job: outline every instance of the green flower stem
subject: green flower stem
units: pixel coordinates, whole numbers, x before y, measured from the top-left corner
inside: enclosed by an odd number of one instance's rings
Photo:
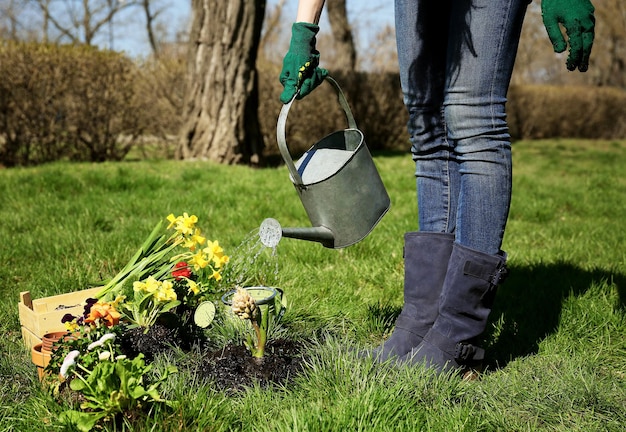
[[[263,314],[259,308],[257,318],[251,320],[254,329],[256,334],[256,338],[257,342],[255,348],[251,349],[253,357],[260,358],[264,358],[265,349],[267,338],[268,314]],[[259,326],[258,322],[257,322],[259,315],[261,318],[261,325]]]
[[[181,241],[175,233],[168,238],[164,235],[158,236],[162,226],[162,220],[155,227],[144,243],[133,256],[123,269],[96,294],[96,297],[100,299],[112,293],[115,294],[119,292],[127,281],[132,278],[142,279],[148,275],[153,274],[158,278],[170,272],[173,266],[172,261],[165,259],[175,248],[181,244]]]

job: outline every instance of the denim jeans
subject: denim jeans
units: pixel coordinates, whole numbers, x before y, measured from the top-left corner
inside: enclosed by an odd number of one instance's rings
[[[419,231],[454,233],[456,243],[490,254],[496,254],[501,246],[509,210],[511,193],[511,149],[505,111],[506,96],[516,55],[521,28],[528,1],[524,0],[395,0],[395,15],[400,75],[404,101],[409,113],[408,128],[413,158],[416,164]]]

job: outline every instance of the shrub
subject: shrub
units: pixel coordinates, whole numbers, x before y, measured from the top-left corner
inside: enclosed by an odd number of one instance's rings
[[[626,136],[626,91],[617,88],[582,86],[523,85],[510,87],[509,102],[507,108],[511,133],[515,139],[537,139],[563,137],[574,138],[609,139],[622,138]]]
[[[143,101],[138,98],[134,86],[137,69],[129,59],[118,53],[98,50],[87,46],[68,46],[10,42],[0,45],[0,74],[3,78],[0,85],[0,162],[8,166],[36,164],[64,158],[74,160],[101,161],[122,159],[129,150],[132,144],[144,131]]]
[[[122,54],[88,47],[6,42],[0,45],[0,141],[0,163],[8,166],[36,164],[61,159],[88,161],[121,160],[133,146],[140,144],[140,157],[171,157],[182,122],[186,61],[184,52],[168,52],[158,58],[133,62]],[[519,85],[510,88],[507,107],[510,130],[513,139],[529,139],[561,137],[609,139],[626,137],[626,91],[615,88],[593,87]],[[408,151],[407,112],[403,104],[398,73],[331,72],[345,93],[359,128],[363,131],[367,145],[373,151]],[[295,159],[327,134],[346,127],[346,121],[331,85],[322,85],[317,91],[292,105],[286,127],[286,134],[290,151]],[[276,124],[282,105],[278,98],[282,88],[278,80],[280,66],[261,57],[258,62],[259,98],[259,118],[265,146],[264,155],[270,165],[282,162],[276,140]],[[157,145],[157,153],[148,152],[149,145]]]

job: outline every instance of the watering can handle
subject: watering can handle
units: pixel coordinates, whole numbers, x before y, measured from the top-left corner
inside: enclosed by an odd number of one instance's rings
[[[285,127],[288,114],[290,108],[296,98],[297,94],[288,103],[283,105],[277,123],[277,139],[280,152],[286,164],[295,185],[299,187],[304,186],[302,179],[296,168],[286,143],[285,132]],[[338,101],[345,113],[349,129],[357,129],[356,123],[346,99],[341,89],[336,81],[329,76],[326,76],[325,80],[335,88],[338,97]]]

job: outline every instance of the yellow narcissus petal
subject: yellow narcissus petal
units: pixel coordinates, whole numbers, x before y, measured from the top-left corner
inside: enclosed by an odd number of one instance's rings
[[[214,256],[213,258],[213,262],[216,268],[220,268],[224,265],[229,262],[229,257],[225,255],[221,255],[223,256]]]
[[[207,246],[204,250],[209,254],[209,250],[211,255],[219,255],[223,254],[223,248],[220,246],[218,241],[217,240],[215,241],[207,241]]]
[[[180,230],[183,234],[187,235],[191,235],[193,232],[194,227],[198,220],[197,216],[193,215],[190,216],[185,212],[182,217],[182,221],[180,225]]]
[[[197,283],[189,279],[187,279],[187,283],[188,289],[189,292],[194,294],[195,295],[199,293],[200,291],[200,290]]]
[[[199,252],[193,256],[190,261],[190,264],[194,266],[194,268],[196,271],[202,268],[204,268],[210,263],[202,252]]]
[[[201,245],[205,243],[206,242],[206,238],[203,236],[202,235],[200,230],[198,229],[196,229],[193,236],[192,235],[192,240],[199,245]]]
[[[188,249],[192,251],[195,251],[196,247],[196,242],[193,238],[183,238],[183,247]]]
[[[171,213],[171,214],[166,217],[168,218],[166,218],[169,223],[167,229],[171,229],[174,226],[178,219],[175,217],[173,213]]]

